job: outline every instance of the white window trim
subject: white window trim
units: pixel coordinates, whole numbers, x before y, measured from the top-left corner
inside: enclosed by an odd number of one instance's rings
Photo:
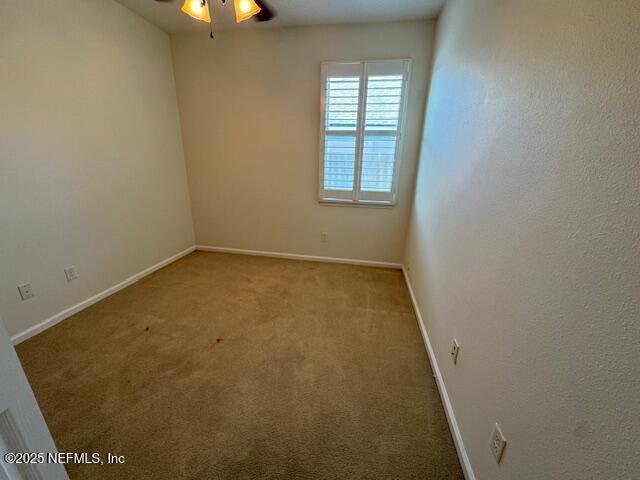
[[[389,208],[397,205],[399,177],[404,155],[405,132],[412,63],[412,58],[390,58],[388,59],[352,61],[327,61],[321,63],[321,84],[319,162],[318,193],[319,203],[323,205],[350,206],[358,206],[382,208]],[[396,148],[395,161],[391,196],[391,200],[385,200],[377,201],[373,199],[360,199],[359,195],[361,151],[364,136],[362,131],[365,123],[362,117],[364,113],[368,85],[367,78],[367,69],[369,64],[390,62],[391,61],[403,61],[406,65],[406,72],[401,103],[401,111]],[[362,69],[361,74],[360,105],[358,116],[358,125],[360,130],[356,147],[356,169],[354,177],[354,189],[350,192],[336,192],[336,199],[329,196],[324,188],[324,169],[326,129],[326,85],[329,66],[334,67],[338,65],[360,65]]]

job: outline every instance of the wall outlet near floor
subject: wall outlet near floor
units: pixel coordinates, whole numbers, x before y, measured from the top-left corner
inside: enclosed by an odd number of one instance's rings
[[[326,232],[322,232],[321,235],[321,242],[323,243],[327,243],[328,239],[328,233]]]
[[[70,266],[64,269],[64,270],[67,281],[70,282],[78,278],[78,275],[75,266]]]
[[[454,364],[457,364],[457,361],[460,349],[460,345],[456,339],[454,339],[452,345],[451,351],[450,353]]]
[[[32,284],[27,284],[29,283],[18,286],[18,290],[23,301],[31,298],[35,296],[34,295],[31,285]]]
[[[490,443],[490,448],[495,459],[498,465],[501,461],[506,444],[506,440],[504,436],[498,423],[496,423],[493,431]]]

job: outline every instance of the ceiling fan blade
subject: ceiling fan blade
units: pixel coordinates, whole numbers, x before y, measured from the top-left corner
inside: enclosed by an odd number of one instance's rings
[[[276,12],[267,4],[266,0],[255,0],[256,4],[261,8],[261,11],[253,17],[256,21],[261,22],[265,22],[271,20],[276,16]]]

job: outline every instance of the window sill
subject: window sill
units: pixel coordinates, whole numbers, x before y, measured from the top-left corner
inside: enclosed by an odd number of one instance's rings
[[[395,207],[396,202],[394,202],[359,201],[345,200],[335,199],[337,200],[327,199],[320,199],[319,202],[321,206],[330,206],[353,207],[378,208],[387,209]]]

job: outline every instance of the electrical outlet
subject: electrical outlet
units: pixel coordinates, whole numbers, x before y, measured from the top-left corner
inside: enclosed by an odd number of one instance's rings
[[[454,364],[457,364],[457,361],[460,349],[460,345],[458,343],[456,339],[454,339],[453,342],[451,350],[451,354],[452,360]]]
[[[327,232],[322,232],[321,235],[321,242],[323,243],[327,243],[328,239],[328,235]]]
[[[64,269],[65,275],[68,282],[70,282],[78,278],[77,272],[75,266],[71,266]]]
[[[27,300],[35,296],[34,295],[32,288],[30,284],[24,284],[19,286],[18,285],[18,289],[22,300]]]
[[[505,438],[498,423],[496,423],[493,431],[490,443],[490,448],[495,459],[498,465],[501,461],[506,444],[507,443]]]

